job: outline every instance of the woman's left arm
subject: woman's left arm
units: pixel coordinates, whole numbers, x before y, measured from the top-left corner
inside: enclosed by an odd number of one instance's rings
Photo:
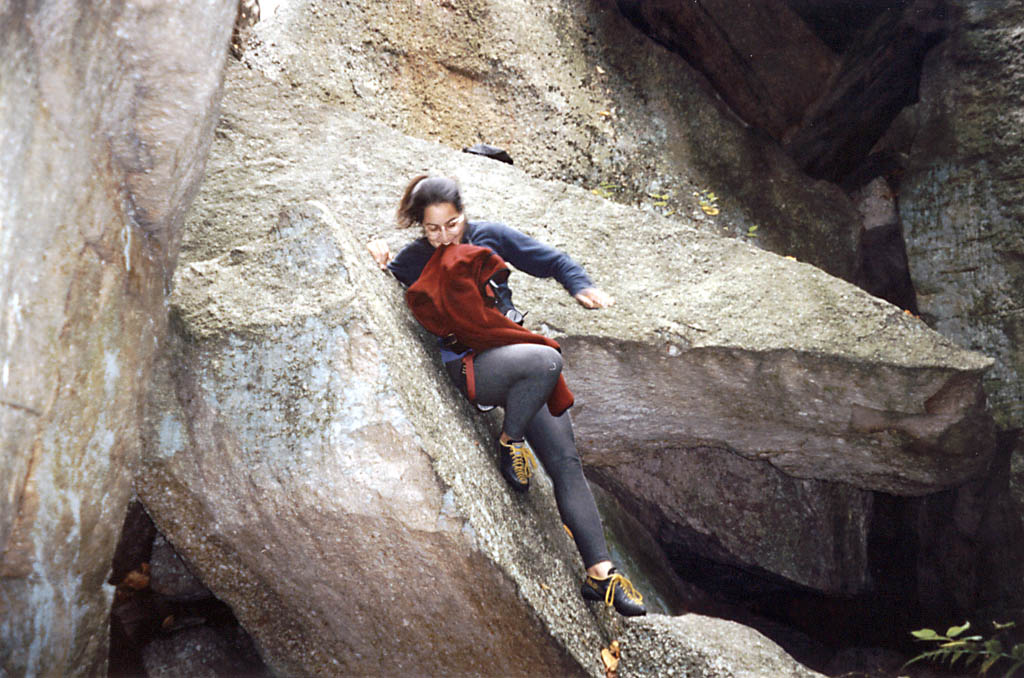
[[[614,305],[614,298],[596,287],[584,269],[565,253],[504,224],[490,223],[485,228],[476,244],[488,246],[500,256],[518,269],[536,277],[544,278],[553,277],[584,307],[594,309]]]

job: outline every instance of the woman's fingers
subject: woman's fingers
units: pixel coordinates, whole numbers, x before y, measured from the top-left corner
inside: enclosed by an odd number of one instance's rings
[[[614,297],[597,288],[586,288],[575,295],[575,299],[584,307],[592,309],[608,307],[615,303]]]
[[[367,248],[378,265],[381,269],[385,269],[392,257],[387,241],[383,239],[377,239],[367,243]]]

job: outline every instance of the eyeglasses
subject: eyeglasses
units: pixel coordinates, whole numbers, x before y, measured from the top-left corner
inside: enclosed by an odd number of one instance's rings
[[[458,227],[465,219],[465,215],[461,214],[455,217],[454,217],[443,224],[423,223],[422,226],[427,233],[434,234],[441,232],[443,230],[451,230]]]

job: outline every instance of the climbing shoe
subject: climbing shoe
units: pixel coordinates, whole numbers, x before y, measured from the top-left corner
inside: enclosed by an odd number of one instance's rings
[[[642,596],[625,576],[617,572],[613,567],[609,572],[607,578],[601,579],[588,575],[583,582],[581,593],[585,599],[595,601],[604,601],[607,606],[613,606],[620,615],[627,616],[640,616],[646,614]]]
[[[505,444],[500,438],[496,441],[499,455],[499,467],[502,474],[511,486],[518,492],[524,492],[528,490],[532,471],[536,466],[536,462],[531,451],[524,442],[511,440]]]

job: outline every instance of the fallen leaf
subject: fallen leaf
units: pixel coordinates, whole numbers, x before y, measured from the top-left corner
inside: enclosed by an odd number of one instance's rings
[[[137,591],[145,589],[149,587],[150,579],[148,572],[149,570],[148,563],[143,563],[139,569],[133,570],[126,574],[121,584],[126,587]]]
[[[546,591],[550,590],[550,587],[543,583],[540,583],[540,587],[544,590]]]
[[[597,72],[602,75],[606,73],[604,69],[602,67],[598,66],[595,67]]]
[[[175,616],[172,614],[164,618],[160,626],[165,630],[170,629],[174,625],[175,621]]]
[[[611,117],[612,113],[607,110],[603,110],[598,112],[598,116],[599,115],[603,117]]]
[[[601,656],[606,672],[606,678],[614,678],[619,664],[620,656],[619,644],[617,640],[612,640],[608,648],[601,649]]]

